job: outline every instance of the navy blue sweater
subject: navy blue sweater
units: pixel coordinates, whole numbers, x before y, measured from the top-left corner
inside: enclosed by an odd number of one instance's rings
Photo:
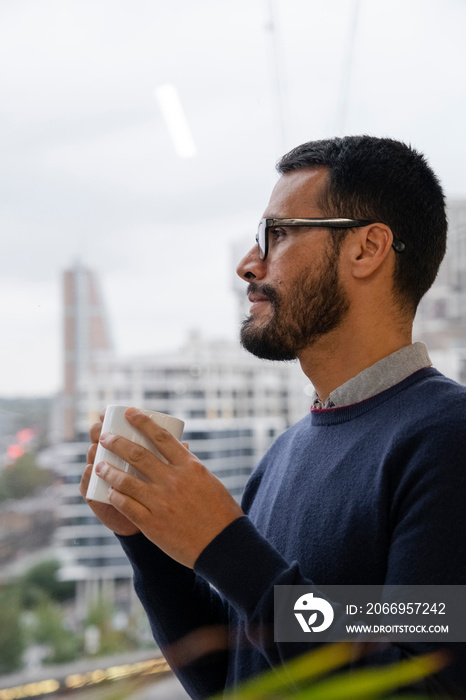
[[[120,539],[134,570],[136,590],[148,615],[154,636],[192,697],[203,698],[261,672],[311,648],[315,643],[273,643],[273,585],[286,584],[327,585],[359,584],[466,584],[466,389],[428,367],[370,399],[351,406],[311,412],[276,441],[258,465],[246,487],[242,505],[245,513],[217,536],[198,557],[194,572],[170,559],[142,535]],[[452,644],[454,663],[426,685],[434,697],[439,688],[453,688],[459,697],[466,696],[466,644]],[[394,644],[378,653],[375,664],[395,661],[426,650],[432,645]],[[221,636],[226,627],[229,637]]]

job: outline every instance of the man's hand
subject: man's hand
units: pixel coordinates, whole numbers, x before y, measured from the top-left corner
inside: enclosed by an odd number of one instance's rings
[[[95,501],[87,500],[88,505],[103,524],[118,535],[127,536],[136,534],[140,532],[138,527],[136,526],[111,505],[106,504]],[[87,454],[87,465],[82,477],[80,487],[80,492],[85,500],[97,448],[101,433],[103,420],[105,412],[100,415],[102,422],[93,424],[90,430],[90,436],[92,443]]]
[[[112,488],[109,494],[110,505],[119,513],[124,523],[130,523],[175,560],[192,568],[198,556],[217,534],[242,514],[242,510],[220,481],[182,444],[167,431],[156,424],[145,414],[134,409],[128,409],[125,415],[128,421],[151,441],[166,460],[167,464],[145,449],[120,436],[108,434],[99,438],[103,446],[129,463],[145,476],[148,481],[144,482],[106,463],[101,463],[97,468],[97,472]],[[105,505],[89,502],[97,516],[102,518],[96,507]]]

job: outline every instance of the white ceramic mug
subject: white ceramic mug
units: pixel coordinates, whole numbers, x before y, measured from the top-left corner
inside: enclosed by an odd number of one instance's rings
[[[152,443],[127,421],[124,414],[128,407],[119,405],[109,405],[106,409],[101,433],[112,433],[122,436],[147,449],[165,462],[167,461]],[[108,484],[95,473],[95,466],[101,462],[106,462],[144,481],[145,477],[127,462],[106,449],[99,443],[97,448],[94,465],[86,495],[86,499],[97,501],[108,504]],[[177,418],[161,413],[143,409],[139,409],[148,416],[156,423],[166,429],[176,438],[180,441],[184,426],[184,422]]]

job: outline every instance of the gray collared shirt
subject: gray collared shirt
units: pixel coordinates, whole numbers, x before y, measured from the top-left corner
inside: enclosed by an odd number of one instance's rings
[[[312,402],[312,408],[317,409],[338,408],[363,401],[393,386],[419,370],[432,365],[426,346],[421,342],[416,342],[387,356],[361,372],[330,393],[328,398],[323,404],[315,391]]]

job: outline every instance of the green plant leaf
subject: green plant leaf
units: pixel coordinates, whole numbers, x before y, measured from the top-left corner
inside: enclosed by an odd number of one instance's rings
[[[427,696],[423,695],[422,696],[418,695],[401,695],[403,696],[397,694],[396,696],[392,696],[384,699],[385,700],[433,700],[431,695]],[[449,699],[447,696],[443,697],[439,696],[436,696],[436,700],[451,700],[451,696]]]
[[[246,682],[241,687],[216,696],[210,700],[268,700],[289,698],[291,700],[366,700],[375,700],[386,694],[410,683],[420,680],[448,665],[448,658],[440,652],[416,657],[398,662],[389,666],[357,670],[322,680],[321,677],[367,653],[368,649],[347,642],[324,646],[292,660],[280,668],[276,668]],[[407,695],[403,697],[397,696],[395,700],[428,700],[417,695],[413,696]],[[304,682],[313,684],[304,688]]]
[[[361,653],[357,653],[355,645],[350,643],[338,643],[331,645],[325,645],[290,661],[282,667],[278,667],[244,683],[239,689],[216,696],[211,700],[226,700],[230,699],[241,700],[254,700],[278,693],[292,684],[299,683],[305,680],[311,681],[359,657]]]
[[[446,666],[448,661],[445,655],[439,652],[421,656],[413,657],[385,667],[356,670],[349,675],[345,674],[330,678],[292,695],[293,700],[342,700],[371,700],[398,688],[422,679]]]

